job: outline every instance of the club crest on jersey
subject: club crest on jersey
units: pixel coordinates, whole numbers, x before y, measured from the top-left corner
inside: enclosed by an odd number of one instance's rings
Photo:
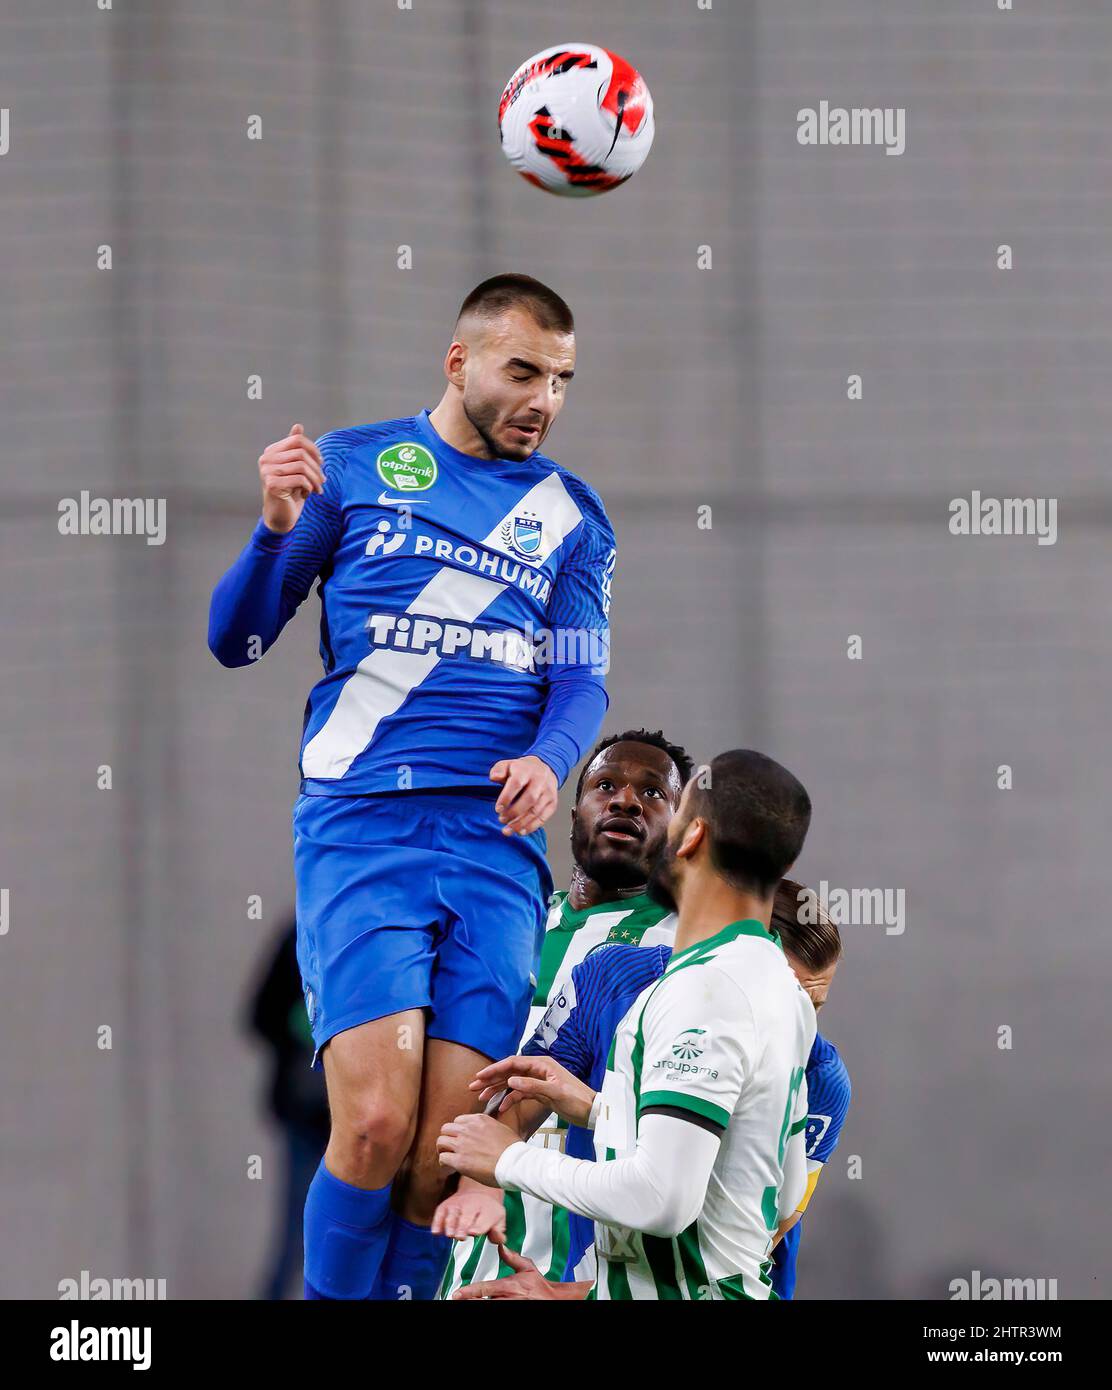
[[[512,523],[507,520],[502,527],[502,542],[517,555],[533,564],[539,561],[543,535],[543,524],[533,513],[524,513],[513,517]]]

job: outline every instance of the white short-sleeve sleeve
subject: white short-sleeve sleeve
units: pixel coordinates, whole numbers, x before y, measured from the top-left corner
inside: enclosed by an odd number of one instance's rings
[[[745,1079],[753,1073],[756,1050],[756,1032],[752,1009],[744,992],[730,976],[710,962],[695,962],[666,975],[645,1004],[635,1051],[640,1049],[638,1115],[651,1108],[666,1107],[689,1111],[724,1129],[737,1105]]]

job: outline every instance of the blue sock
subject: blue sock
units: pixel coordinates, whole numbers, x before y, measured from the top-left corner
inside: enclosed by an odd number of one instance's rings
[[[385,1252],[390,1228],[390,1184],[372,1191],[352,1186],[329,1173],[322,1158],[309,1189],[304,1209],[304,1278],[306,1299],[357,1300],[370,1298]]]
[[[431,1301],[435,1299],[445,1271],[452,1242],[449,1237],[433,1235],[429,1228],[417,1226],[394,1214],[387,1251],[382,1263],[374,1296],[379,1299],[396,1300]]]

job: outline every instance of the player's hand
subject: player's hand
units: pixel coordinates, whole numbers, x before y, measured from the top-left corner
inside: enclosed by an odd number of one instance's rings
[[[457,1115],[456,1120],[445,1124],[437,1141],[440,1165],[496,1188],[495,1168],[504,1151],[519,1140],[519,1135],[492,1117],[480,1114]]]
[[[570,1124],[587,1127],[596,1092],[550,1057],[517,1055],[493,1063],[479,1071],[469,1087],[483,1103],[508,1087],[508,1093],[498,1108],[498,1113],[503,1114],[522,1100],[533,1100],[541,1102]]]
[[[554,1285],[544,1278],[533,1261],[508,1247],[501,1240],[497,1242],[501,1259],[514,1270],[514,1274],[495,1280],[482,1281],[461,1287],[453,1297],[458,1300],[479,1299],[540,1300],[556,1300],[562,1296],[556,1291],[559,1286]]]
[[[260,457],[258,463],[262,492],[262,519],[270,531],[285,534],[294,528],[309,494],[324,492],[324,463],[316,444],[306,436],[300,423],[295,423],[286,437],[269,445]]]
[[[463,1178],[456,1192],[440,1202],[434,1214],[431,1228],[432,1234],[443,1235],[459,1240],[474,1236],[488,1236],[499,1245],[505,1238],[505,1210],[502,1191]]]
[[[495,807],[499,819],[503,824],[503,834],[529,834],[538,829],[546,822],[556,809],[558,789],[555,773],[540,759],[532,754],[519,758],[498,761],[489,771],[490,780],[504,784]]]

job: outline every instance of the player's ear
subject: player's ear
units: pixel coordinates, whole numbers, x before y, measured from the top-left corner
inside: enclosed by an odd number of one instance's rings
[[[463,390],[465,374],[464,369],[467,358],[467,346],[458,340],[452,342],[445,357],[444,366],[445,375],[449,381],[459,389]]]
[[[706,822],[700,817],[691,817],[691,819],[685,828],[676,852],[678,858],[690,858],[695,854],[706,839]]]

